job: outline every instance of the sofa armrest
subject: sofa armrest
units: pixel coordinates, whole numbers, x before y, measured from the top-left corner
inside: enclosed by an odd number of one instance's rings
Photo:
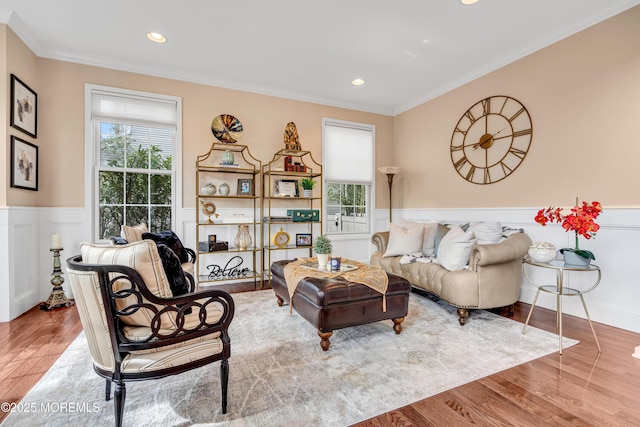
[[[477,245],[472,252],[471,257],[470,267],[475,270],[477,266],[482,266],[500,264],[511,262],[525,257],[532,242],[529,236],[524,233],[517,233],[510,236],[505,240],[499,243],[481,245]]]
[[[371,237],[371,242],[375,245],[377,246],[378,251],[383,253],[386,251],[389,237],[389,233],[390,232],[387,231],[383,232],[378,232],[374,233]]]

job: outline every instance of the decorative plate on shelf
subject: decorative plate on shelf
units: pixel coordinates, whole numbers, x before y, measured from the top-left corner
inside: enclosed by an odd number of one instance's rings
[[[224,143],[236,143],[242,136],[243,128],[242,124],[238,119],[231,115],[223,114],[214,118],[211,124],[211,130],[216,139]]]

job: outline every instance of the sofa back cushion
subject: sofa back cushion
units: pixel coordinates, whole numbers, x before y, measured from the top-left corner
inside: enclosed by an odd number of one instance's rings
[[[408,230],[412,228],[423,227],[423,242],[421,252],[424,257],[430,257],[435,256],[436,252],[436,236],[438,228],[438,222],[418,223],[406,220],[402,220],[399,222],[399,226],[406,230]]]
[[[390,224],[388,245],[383,257],[399,256],[411,254],[422,254],[424,227],[420,224],[412,223],[416,225],[410,225],[406,229],[400,226],[394,224]]]
[[[473,231],[476,237],[478,244],[486,244],[497,243],[501,241],[503,237],[503,232],[502,225],[498,222],[483,222],[473,223],[469,225],[467,231]]]
[[[459,226],[451,225],[448,232],[442,238],[437,250],[437,259],[439,264],[448,270],[453,271],[465,269],[468,264],[473,247],[476,245],[476,239],[473,231],[464,231]]]

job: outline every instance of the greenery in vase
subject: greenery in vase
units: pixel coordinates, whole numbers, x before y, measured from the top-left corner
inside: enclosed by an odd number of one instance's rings
[[[316,183],[316,182],[314,179],[310,178],[304,178],[302,179],[301,179],[300,183],[304,191],[305,190],[312,190],[314,187]]]
[[[602,205],[596,201],[590,203],[584,202],[580,205],[577,198],[575,206],[570,209],[571,213],[563,214],[564,208],[557,208],[551,207],[539,210],[534,220],[545,227],[548,222],[552,222],[560,223],[565,231],[574,231],[575,235],[575,248],[563,248],[559,252],[569,251],[573,252],[582,257],[595,260],[594,254],[590,251],[579,249],[579,236],[589,239],[594,238],[600,227],[595,221],[603,209]]]
[[[314,249],[317,254],[332,254],[332,244],[329,238],[325,235],[319,235],[315,240],[314,245]]]

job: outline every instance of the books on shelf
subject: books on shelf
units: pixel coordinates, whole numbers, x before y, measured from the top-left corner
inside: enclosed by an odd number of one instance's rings
[[[264,223],[289,223],[293,222],[291,216],[266,216],[262,219]]]

